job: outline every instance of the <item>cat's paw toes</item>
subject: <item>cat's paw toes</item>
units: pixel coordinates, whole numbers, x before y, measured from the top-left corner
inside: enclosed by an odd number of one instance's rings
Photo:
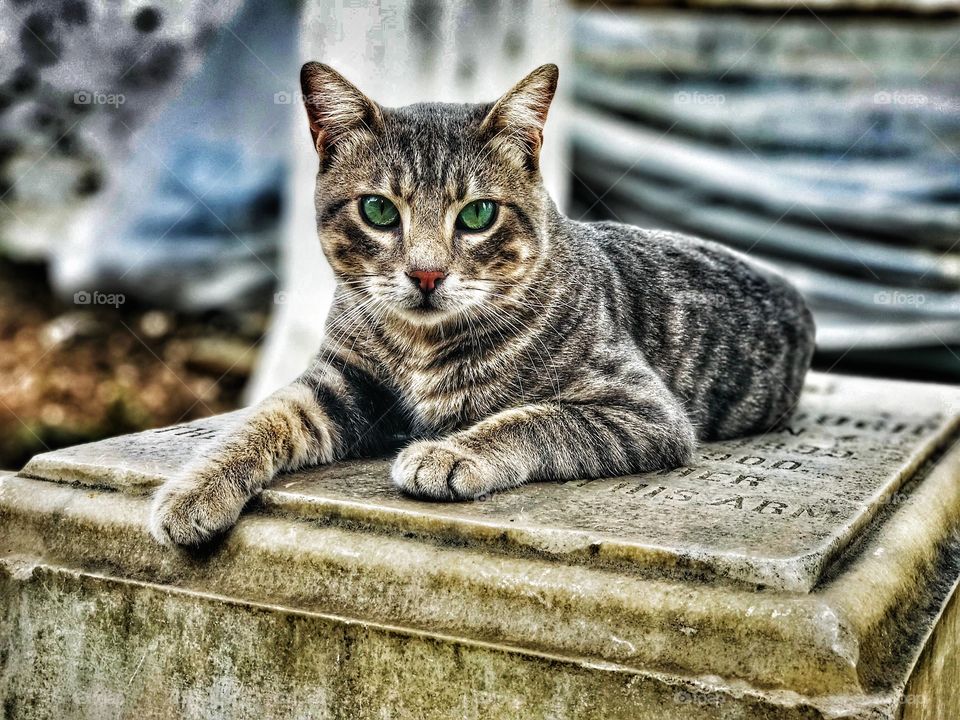
[[[157,490],[151,510],[150,521],[150,532],[157,541],[166,545],[198,546],[204,543],[235,524],[244,504],[242,500],[225,492],[214,483],[202,483],[192,480],[171,480]]]
[[[479,455],[462,447],[451,441],[422,441],[413,444],[404,449],[393,463],[391,474],[394,483],[401,491],[417,497],[438,500],[456,500],[473,499],[490,492],[498,486],[496,469],[491,463]]]

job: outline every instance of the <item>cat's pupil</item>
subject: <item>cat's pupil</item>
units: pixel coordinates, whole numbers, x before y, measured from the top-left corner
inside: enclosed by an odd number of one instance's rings
[[[382,228],[388,228],[396,226],[399,222],[399,211],[391,201],[385,197],[377,195],[368,195],[362,197],[360,202],[361,212],[365,220],[375,227]]]
[[[479,231],[487,228],[494,222],[496,211],[496,203],[490,200],[478,200],[472,202],[465,206],[458,216],[457,223],[460,228],[471,231]]]

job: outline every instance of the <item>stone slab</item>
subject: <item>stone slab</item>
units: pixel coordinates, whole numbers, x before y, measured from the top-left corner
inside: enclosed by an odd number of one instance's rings
[[[859,720],[932,719],[956,704],[958,585],[960,578],[960,448],[956,447],[956,388],[815,375],[789,428],[779,434],[705,447],[692,470],[584,483],[543,483],[475,503],[431,504],[401,498],[389,485],[385,461],[365,461],[287,476],[255,503],[219,545],[197,552],[158,547],[146,530],[151,490],[233,420],[225,417],[37,456],[20,474],[0,474],[0,703],[8,717],[165,717],[474,718],[855,718]],[[755,486],[738,490],[744,504],[702,502],[752,482],[736,478],[753,474]],[[788,507],[803,502],[838,511],[791,516]],[[732,474],[701,477],[722,467]],[[702,493],[681,500],[680,489]]]
[[[515,652],[490,644],[458,641],[340,617],[224,601],[210,596],[171,592],[145,584],[121,582],[42,567],[22,569],[16,579],[0,564],[0,633],[10,657],[0,676],[0,698],[6,720],[120,719],[343,720],[569,720],[727,720],[733,708],[741,720],[812,720],[827,717],[797,701],[777,703],[744,687],[734,701],[716,684],[640,673],[620,665]]]
[[[805,591],[813,588],[828,565],[884,503],[897,500],[897,492],[904,480],[955,435],[958,425],[960,389],[914,383],[884,383],[849,377],[812,375],[797,413],[783,430],[771,434],[703,445],[689,466],[665,472],[589,481],[536,484],[469,503],[435,504],[402,497],[389,481],[389,461],[356,461],[285,476],[264,495],[263,503],[273,510],[301,516],[338,517],[375,525],[442,535],[463,542],[498,542],[548,556],[630,563],[642,571],[664,571],[729,580],[787,590]],[[22,475],[39,479],[96,484],[128,489],[151,487],[175,474],[192,455],[216,442],[235,414],[38,455],[24,468]]]

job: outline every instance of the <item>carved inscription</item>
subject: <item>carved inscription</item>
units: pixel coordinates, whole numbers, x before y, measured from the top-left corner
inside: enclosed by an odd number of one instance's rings
[[[870,417],[856,416],[839,413],[823,413],[799,411],[791,419],[789,424],[778,432],[796,437],[812,431],[810,425],[825,428],[846,428],[852,431],[866,431],[885,434],[890,436],[903,435],[917,437],[927,434],[945,419],[940,414],[933,415],[920,422],[913,420],[907,421],[885,414]]]
[[[195,439],[210,439],[216,437],[218,433],[216,429],[210,428],[204,428],[199,426],[179,425],[152,431],[156,434],[169,434],[180,437]]]
[[[906,420],[879,413],[873,416],[824,412],[801,412],[793,419],[792,426],[759,437],[745,438],[704,446],[690,465],[602,484],[604,497],[610,498],[611,513],[618,503],[611,498],[638,509],[644,505],[689,517],[690,510],[715,513],[753,514],[778,519],[811,523],[856,513],[856,498],[845,490],[849,478],[874,473],[878,478],[886,476],[916,447],[918,437],[929,436],[944,419],[938,414]],[[594,481],[584,480],[560,484],[588,490]]]
[[[787,518],[802,518],[823,517],[837,514],[837,509],[821,504],[802,503],[763,495],[730,493],[715,497],[716,493],[690,487],[677,487],[635,482],[620,482],[609,489],[609,492],[619,493],[640,501],[653,501],[660,505],[683,504],[701,505],[724,508],[734,511],[745,511]],[[760,478],[750,478],[746,476],[739,476],[729,481],[734,484],[743,481],[752,486],[756,486]]]

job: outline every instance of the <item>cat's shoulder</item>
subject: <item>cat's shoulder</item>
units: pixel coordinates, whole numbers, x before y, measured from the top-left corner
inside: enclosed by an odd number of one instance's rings
[[[565,217],[564,222],[567,233],[574,241],[596,242],[603,243],[621,240],[642,240],[647,238],[652,231],[635,226],[613,221],[596,221],[590,222],[573,220]]]
[[[613,221],[588,222],[567,220],[567,231],[574,244],[594,244],[606,249],[618,251],[629,249],[635,252],[646,252],[659,254],[692,249],[696,249],[731,257],[737,255],[720,243],[677,232],[658,229],[650,229]]]
[[[659,267],[666,271],[696,276],[704,272],[721,273],[732,279],[744,279],[762,277],[775,286],[789,285],[779,270],[770,264],[715,241],[669,230],[643,228],[614,221],[586,222],[568,220],[568,235],[579,253],[590,253],[598,250],[623,272],[642,267],[645,272],[652,268]]]

